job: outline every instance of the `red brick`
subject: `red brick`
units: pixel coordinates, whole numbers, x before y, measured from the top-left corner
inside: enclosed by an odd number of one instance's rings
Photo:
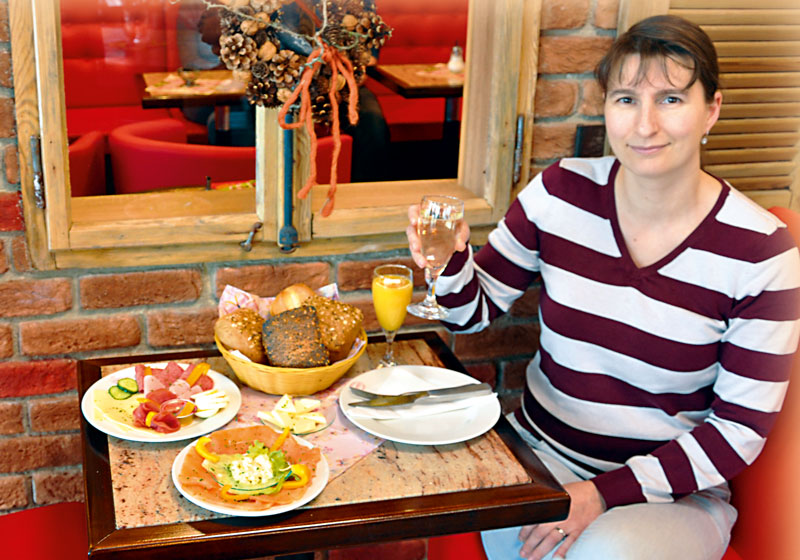
[[[480,332],[472,334],[461,334],[456,336],[454,353],[464,362],[477,361],[509,356],[520,355],[524,356],[533,355],[538,348],[539,328],[538,324],[533,323],[526,325],[492,326]]]
[[[115,308],[197,300],[202,291],[202,276],[198,270],[192,269],[153,271],[119,274],[111,274],[83,277],[80,281],[80,294],[81,306],[86,309]]]
[[[527,359],[506,362],[503,369],[502,380],[503,389],[508,390],[522,390],[525,385],[527,363],[531,360]]]
[[[12,253],[12,260],[14,268],[17,272],[27,272],[32,270],[32,267],[26,242],[24,236],[20,235],[13,238],[11,243]]]
[[[0,86],[9,88],[13,87],[13,83],[12,79],[13,73],[12,74],[11,53],[9,52],[0,52]]]
[[[15,145],[8,145],[4,151],[4,159],[6,179],[9,184],[15,185],[20,183],[19,162],[18,153]]]
[[[588,21],[590,4],[589,0],[560,0],[556,2],[543,2],[541,14],[542,19],[541,24],[542,29],[572,29],[581,27]]]
[[[604,29],[616,29],[618,16],[619,0],[597,0],[595,9],[594,24],[597,27]]]
[[[17,193],[0,193],[0,231],[23,231],[24,225],[20,202],[20,195]],[[2,115],[1,111],[2,107],[2,99],[0,99],[0,127],[2,127]]]
[[[52,394],[73,390],[77,388],[77,362],[73,360],[46,360],[44,361],[24,361],[0,362],[0,398]]]
[[[537,160],[546,160],[570,156],[574,154],[574,150],[576,127],[575,123],[555,123],[551,124],[538,124],[534,125],[534,140],[532,157]]]
[[[610,46],[612,41],[610,37],[555,36],[554,36],[543,36],[540,41],[539,62],[539,72],[544,74],[585,73],[591,72]]]
[[[44,472],[38,472],[33,475],[33,485],[36,505],[41,505],[71,501],[84,501],[83,482],[83,477],[80,469],[76,468],[68,471]]]
[[[518,317],[529,317],[538,318],[538,313],[540,297],[540,287],[537,285],[529,288],[522,297],[515,301],[510,310],[510,315]]]
[[[8,510],[25,507],[29,505],[28,490],[28,484],[24,476],[18,475],[8,476],[0,477],[0,510]]]
[[[480,381],[488,383],[494,387],[496,386],[497,378],[497,369],[494,363],[477,363],[475,364],[469,364],[465,366],[469,374]]]
[[[543,80],[537,82],[534,107],[536,117],[548,117],[567,116],[573,113],[577,102],[578,92],[578,86],[574,81],[562,80]]]
[[[53,314],[69,310],[72,304],[71,280],[64,278],[50,278],[48,279],[37,279],[13,280],[0,283],[0,309],[3,309],[3,315],[7,317]]]
[[[426,555],[426,542],[421,539],[399,541],[366,546],[337,549],[328,551],[328,560],[423,560]]]
[[[499,398],[501,407],[501,413],[504,415],[513,412],[521,406],[521,402],[522,392],[516,392],[514,393],[505,393],[499,394]]]
[[[13,98],[0,98],[0,137],[7,138],[12,138],[16,135],[15,120],[15,107]]]
[[[0,472],[11,473],[49,467],[76,465],[81,463],[80,438],[79,434],[64,434],[59,435],[32,437],[15,437],[0,439]]]
[[[5,247],[9,246],[7,242],[0,241],[0,274],[6,273],[9,269],[8,256],[8,252]]]
[[[9,19],[8,12],[7,3],[4,2],[0,4],[0,41],[5,42],[10,41],[10,36]]]
[[[23,413],[23,407],[22,403],[16,402],[4,402],[0,404],[0,434],[6,435],[13,434],[18,434],[24,432]]]
[[[34,356],[60,354],[136,346],[141,342],[141,331],[136,318],[132,316],[114,316],[93,318],[26,322],[19,325],[22,354]]]
[[[327,263],[319,262],[311,262],[309,263],[297,263],[278,266],[270,265],[248,266],[236,268],[221,268],[216,275],[216,297],[220,296],[226,285],[231,285],[256,295],[264,297],[276,295],[282,289],[292,284],[302,282],[315,289],[330,283],[330,267]]]
[[[590,116],[602,116],[604,113],[604,96],[601,88],[596,80],[586,80],[582,82],[582,98],[579,111],[581,115]]]
[[[214,323],[218,316],[217,308],[210,308],[197,311],[163,311],[148,313],[147,320],[148,343],[152,346],[163,347],[186,346],[204,344],[214,344]]]
[[[31,430],[37,432],[49,432],[75,430],[80,428],[80,412],[78,399],[75,395],[71,397],[60,397],[48,399],[41,399],[30,401],[29,412]]]
[[[14,352],[13,341],[13,335],[11,326],[7,325],[0,325],[0,358],[7,358],[13,356]]]
[[[387,259],[363,261],[346,261],[339,264],[337,272],[337,283],[340,291],[367,290],[371,289],[373,271],[375,267],[384,264],[401,264],[407,266],[413,271],[414,281],[414,285],[418,287],[425,286],[424,271],[415,264],[411,258],[400,258],[398,259]]]
[[[381,332],[381,328],[377,320],[371,296],[361,297],[343,298],[344,302],[354,305],[362,310],[364,317],[364,328],[369,333]],[[415,326],[429,324],[433,324],[431,321],[408,314],[403,323],[403,327]],[[424,293],[420,292],[413,293],[412,301],[421,301],[424,297]]]

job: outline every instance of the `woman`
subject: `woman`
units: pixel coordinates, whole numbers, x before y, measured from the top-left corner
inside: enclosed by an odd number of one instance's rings
[[[797,345],[800,309],[800,258],[790,235],[776,218],[700,167],[700,146],[720,114],[716,53],[708,36],[696,25],[674,16],[659,16],[640,21],[617,40],[596,70],[605,95],[605,130],[615,157],[564,160],[540,173],[521,193],[477,255],[467,246],[468,226],[461,228],[456,252],[437,285],[440,303],[451,309],[449,329],[462,332],[477,332],[507,310],[535,279],[541,282],[539,351],[528,367],[522,406],[510,419],[570,494],[572,504],[566,520],[483,533],[484,546],[490,559],[565,557],[571,559],[719,559],[724,553],[737,512],[729,503],[728,481],[756,458],[785,395],[791,359]],[[412,256],[421,267],[424,263],[414,226],[419,209],[411,207],[408,234]]]

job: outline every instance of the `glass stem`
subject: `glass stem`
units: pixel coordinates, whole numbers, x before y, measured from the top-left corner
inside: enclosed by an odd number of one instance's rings
[[[393,354],[393,342],[397,331],[387,331],[384,329],[382,329],[385,336],[386,342],[386,348],[385,353],[381,361],[382,364],[387,365],[395,365],[395,362]]]
[[[425,268],[425,278],[428,288],[428,290],[425,298],[424,305],[429,306],[436,306],[435,291],[435,287],[437,279],[439,274],[432,269],[433,268]]]

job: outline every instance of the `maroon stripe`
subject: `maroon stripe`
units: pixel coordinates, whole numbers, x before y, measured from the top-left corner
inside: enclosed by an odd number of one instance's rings
[[[691,433],[710,459],[716,469],[726,480],[730,480],[743,470],[747,465],[735,451],[721,433],[712,424],[706,423],[694,429]]]
[[[597,345],[635,358],[652,365],[676,371],[696,371],[710,366],[717,361],[717,344],[694,345],[671,341],[606,318],[562,306],[551,299],[543,285],[540,297],[540,307],[543,320],[547,327],[563,336]]]
[[[554,387],[575,398],[591,402],[659,409],[670,415],[674,415],[687,411],[701,411],[709,409],[713,398],[713,391],[711,385],[687,394],[669,393],[651,393],[610,376],[599,373],[583,373],[558,365],[546,350],[540,348],[541,368]]]
[[[743,348],[728,342],[720,344],[720,364],[727,370],[741,376],[762,381],[780,382],[788,380],[794,358],[794,354],[777,355]]]
[[[659,460],[669,483],[673,494],[686,494],[694,492],[698,489],[696,480],[689,459],[679,444],[674,440],[667,443],[663,446],[653,451],[653,455]]]
[[[747,319],[760,319],[780,321],[788,321],[797,319],[800,314],[800,288],[784,290],[768,291],[763,292],[756,297],[746,297],[736,303],[730,317],[737,317]]]
[[[523,291],[538,277],[539,273],[534,271],[530,271],[522,268],[509,260],[499,253],[491,244],[488,244],[479,251],[475,257],[475,263],[494,278],[500,280],[504,284],[515,289]]]
[[[515,199],[506,213],[504,219],[506,226],[518,242],[529,250],[534,251],[538,249],[538,231],[536,225],[528,219],[520,202],[519,199]]]
[[[550,414],[535,398],[526,385],[523,397],[523,405],[525,412],[536,427],[550,438],[583,455],[601,460],[619,463],[623,463],[629,458],[636,455],[647,454],[666,442],[657,440],[643,440],[594,434],[573,428]]]
[[[542,180],[546,190],[549,194],[585,211],[604,218],[608,218],[608,208],[607,197],[611,194],[611,189],[608,185],[613,185],[613,181],[620,163],[616,160],[612,167],[607,185],[601,185],[587,178],[572,171],[560,167],[558,163],[552,165],[543,171]]]
[[[775,422],[778,414],[777,412],[767,412],[759,411],[724,401],[718,397],[713,404],[713,408],[716,415],[721,419],[744,425],[750,428],[763,438],[767,437]]]
[[[458,274],[463,269],[469,258],[469,251],[466,249],[462,251],[456,251],[451,257],[441,275],[444,276],[452,276]]]
[[[630,467],[626,466],[621,468],[601,474],[594,478],[593,482],[604,499],[607,509],[617,506],[622,505],[645,502],[646,498],[642,492],[641,487],[634,475]]]
[[[437,301],[442,305],[449,308],[459,307],[467,304],[477,298],[480,290],[480,285],[476,272],[470,281],[465,284],[461,290],[457,292],[453,292],[443,295],[436,294]]]
[[[794,241],[786,228],[780,228],[768,236],[762,233],[715,221],[710,223],[711,227],[705,229],[703,235],[692,238],[690,246],[696,249],[711,252],[715,254],[746,262],[757,263],[771,258],[795,247]]]

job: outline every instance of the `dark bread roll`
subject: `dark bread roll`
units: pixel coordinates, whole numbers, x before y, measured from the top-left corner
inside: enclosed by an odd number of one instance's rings
[[[288,367],[303,368],[329,365],[329,354],[320,337],[319,326],[316,310],[312,307],[304,306],[285,311],[265,321],[263,325],[262,341],[269,365],[280,367]]]
[[[265,363],[266,356],[263,348],[261,335],[264,318],[255,311],[247,308],[241,308],[216,320],[214,328],[214,332],[222,344],[230,350],[238,350],[253,362],[260,363]]]
[[[335,362],[347,356],[356,338],[361,331],[363,322],[363,314],[360,309],[352,305],[321,296],[315,294],[304,301],[303,305],[316,308],[320,329],[321,340],[328,350],[331,362]]]

